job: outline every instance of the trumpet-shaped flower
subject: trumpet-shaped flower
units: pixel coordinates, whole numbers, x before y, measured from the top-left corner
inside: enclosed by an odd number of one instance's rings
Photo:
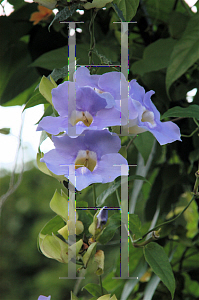
[[[123,164],[128,165],[127,160],[121,155],[118,152],[121,147],[121,143],[119,137],[116,135],[112,135],[107,129],[98,131],[88,130],[84,131],[84,135],[79,136],[74,139],[66,135],[51,138],[56,148],[45,154],[41,161],[46,163],[49,170],[58,175],[63,175],[67,178],[69,178],[69,165],[73,165],[75,170],[75,176],[71,176],[70,180],[73,185],[76,186],[77,190],[81,190],[85,188],[90,184],[98,182],[105,183],[113,181],[117,177],[121,175],[121,165]]]
[[[121,97],[120,94],[120,83],[122,84],[125,80],[123,74],[116,72],[112,72],[101,75],[90,75],[89,70],[83,66],[77,69],[74,75],[76,93],[69,98],[70,83],[67,81],[61,84],[56,88],[52,89],[52,102],[59,115],[58,117],[47,116],[42,119],[39,124],[37,130],[44,130],[49,133],[55,135],[59,134],[61,132],[65,132],[71,136],[76,136],[72,133],[71,135],[69,128],[74,128],[76,125],[76,135],[80,135],[85,129],[100,130],[108,126],[126,125],[126,120],[121,119],[120,102]],[[76,99],[76,108],[70,106],[70,102],[74,103]]]
[[[178,126],[171,121],[165,122],[160,122],[160,114],[151,100],[151,97],[154,93],[154,91],[150,91],[146,93],[145,92],[144,88],[139,85],[135,79],[130,82],[129,100],[128,104],[129,110],[129,121],[128,125],[129,130],[129,134],[138,134],[146,131],[150,131],[161,145],[168,144],[166,143],[171,143],[177,140],[181,141],[180,134],[180,130]]]

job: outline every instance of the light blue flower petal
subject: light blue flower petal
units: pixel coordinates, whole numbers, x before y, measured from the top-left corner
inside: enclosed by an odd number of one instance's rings
[[[38,131],[44,130],[49,133],[55,135],[59,134],[60,132],[64,132],[65,130],[68,126],[68,118],[47,116],[48,117],[45,117],[40,121],[38,125],[37,130]]]
[[[51,296],[45,297],[47,296],[40,295],[38,299],[39,300],[50,300],[51,298]]]

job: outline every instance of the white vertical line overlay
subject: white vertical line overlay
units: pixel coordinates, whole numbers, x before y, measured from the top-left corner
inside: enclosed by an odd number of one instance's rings
[[[120,277],[114,277],[111,279],[137,279],[137,277],[129,277],[129,242],[128,215],[128,167],[130,166],[122,164],[124,165],[121,165],[121,235],[120,239],[121,245],[120,252],[121,256],[120,257]]]
[[[121,119],[122,125],[125,120],[125,116],[128,116],[128,82],[129,64],[128,45],[128,22],[122,22],[121,25],[121,77],[120,81],[121,87],[121,113],[122,111],[121,117]],[[128,128],[121,127],[121,135],[125,136],[129,135]],[[122,74],[123,74],[126,80],[122,81]]]
[[[73,74],[75,73],[76,67],[76,39],[75,22],[71,22],[69,23],[68,36],[68,61],[69,59],[68,66],[68,78],[69,82],[68,91],[68,116],[70,112],[75,112],[75,120],[76,118],[76,95],[75,82],[73,82]],[[72,127],[71,128],[70,120],[68,117],[68,135],[71,136],[76,136],[76,125]],[[74,34],[70,35],[71,30],[74,30]]]

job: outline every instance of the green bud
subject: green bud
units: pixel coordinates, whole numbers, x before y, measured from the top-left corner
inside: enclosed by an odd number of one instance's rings
[[[115,293],[111,298],[110,295],[112,294],[106,294],[108,295],[104,295],[97,299],[98,300],[117,300],[116,295],[115,297]]]
[[[57,214],[62,217],[65,222],[67,222],[68,218],[68,199],[66,195],[62,192],[62,195],[59,194],[57,190],[56,190],[53,196],[53,197],[50,202],[50,208]]]
[[[78,220],[77,222],[76,220],[76,235],[80,235],[84,230],[84,226],[82,222]]]
[[[57,87],[56,83],[55,82],[50,76],[50,80],[44,76],[43,76],[40,82],[39,86],[39,90],[40,92],[47,101],[52,105],[53,105],[52,100],[52,95],[51,93],[52,89]]]
[[[68,227],[66,224],[65,226],[58,230],[58,233],[64,237],[64,239],[66,239],[67,241],[68,237]]]
[[[107,211],[105,206],[99,210],[94,216],[93,218],[93,222],[89,227],[89,232],[93,235],[94,239],[96,239],[97,240],[102,233],[105,228],[108,224],[107,222],[108,220],[108,211]]]
[[[97,264],[97,269],[96,274],[98,275],[102,275],[104,271],[104,252],[101,250],[99,250],[95,253],[94,260]]]
[[[98,298],[97,300],[110,300],[110,298],[111,294],[106,294],[108,295],[104,295]]]
[[[10,134],[10,128],[1,128],[0,131],[0,133],[6,135]]]

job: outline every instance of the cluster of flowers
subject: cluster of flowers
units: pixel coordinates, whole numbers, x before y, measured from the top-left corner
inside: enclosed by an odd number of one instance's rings
[[[161,145],[173,142],[180,139],[180,131],[178,126],[170,121],[161,123],[160,118],[160,114],[152,102],[150,97],[155,93],[152,91],[146,92],[135,80],[129,81],[129,94],[128,99],[121,99],[121,86],[127,84],[124,75],[118,72],[111,72],[100,75],[90,75],[89,70],[85,67],[79,67],[74,75],[75,93],[76,109],[71,108],[69,96],[69,86],[70,82],[66,81],[52,90],[52,102],[59,115],[58,117],[47,116],[42,119],[39,124],[37,130],[44,130],[50,134],[52,134],[52,138],[55,148],[44,155],[41,161],[46,163],[48,169],[57,175],[63,175],[69,179],[69,165],[75,165],[75,179],[71,181],[77,190],[82,190],[92,183],[105,183],[113,181],[115,178],[121,175],[121,165],[128,165],[127,161],[122,155],[118,153],[121,147],[121,142],[119,137],[114,133],[109,132],[108,127],[117,126],[123,126],[123,128],[127,128],[130,135],[136,134],[146,131],[150,131]],[[128,101],[128,115],[124,115],[123,111],[121,111],[121,101]],[[76,136],[70,134],[75,127]]]

